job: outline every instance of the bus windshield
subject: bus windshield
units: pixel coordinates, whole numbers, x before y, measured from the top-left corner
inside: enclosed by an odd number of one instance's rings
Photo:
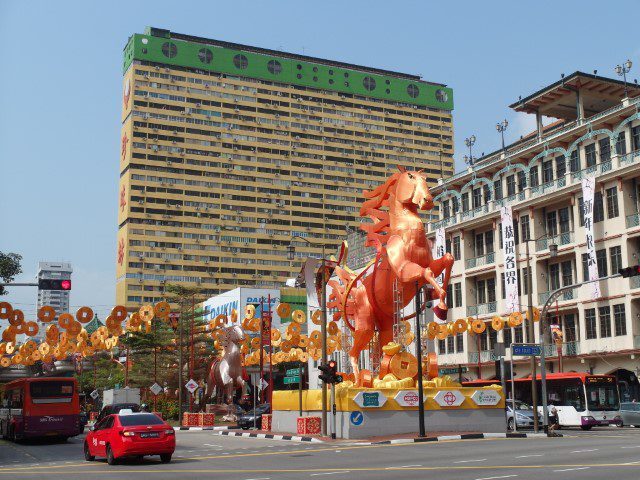
[[[604,411],[619,410],[619,401],[617,387],[614,385],[608,385],[586,384],[587,400],[587,406],[590,411]]]
[[[72,381],[42,381],[40,382],[31,382],[29,391],[33,404],[43,403],[71,403],[74,391],[74,386]]]

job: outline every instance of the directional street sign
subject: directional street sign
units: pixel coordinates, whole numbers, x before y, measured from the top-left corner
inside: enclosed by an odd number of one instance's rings
[[[293,368],[295,369],[290,369],[286,370],[286,375],[289,376],[300,375],[300,368]]]
[[[158,383],[154,383],[150,388],[150,391],[155,395],[157,395],[162,392],[163,389],[162,388]]]
[[[512,344],[511,349],[512,347],[512,355],[517,356],[537,356],[541,355],[541,349],[539,345],[533,344]]]
[[[261,390],[263,390],[268,387],[269,384],[263,379],[261,379],[260,386]]]
[[[464,373],[468,372],[468,367],[462,366],[464,367],[448,367],[440,368],[439,370],[439,374],[442,375],[448,375],[453,374]]]
[[[90,394],[90,395],[94,400],[98,398],[99,396],[99,392],[97,390],[93,390]]]
[[[288,377],[284,377],[284,383],[285,385],[289,384],[293,384],[301,382],[300,381],[300,376],[286,376]]]
[[[195,380],[191,379],[186,383],[185,387],[192,395],[198,387],[198,384]]]

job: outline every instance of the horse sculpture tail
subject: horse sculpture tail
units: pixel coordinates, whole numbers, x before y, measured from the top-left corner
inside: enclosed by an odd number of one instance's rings
[[[348,319],[353,316],[354,310],[354,300],[350,290],[352,283],[356,277],[356,274],[344,268],[337,266],[333,273],[338,277],[340,281],[336,280],[330,280],[326,283],[331,289],[331,293],[326,307],[338,310],[333,315],[333,321],[337,321],[343,319],[348,328],[354,332],[355,328]]]

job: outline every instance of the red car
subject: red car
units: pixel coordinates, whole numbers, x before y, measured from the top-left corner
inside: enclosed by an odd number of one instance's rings
[[[159,455],[162,462],[166,463],[170,462],[176,445],[174,428],[152,413],[130,413],[128,414],[113,414],[106,417],[91,428],[84,443],[84,453],[86,461],[93,461],[96,456],[106,457],[109,465],[115,464],[120,458],[129,457],[136,457],[141,458],[146,455]]]

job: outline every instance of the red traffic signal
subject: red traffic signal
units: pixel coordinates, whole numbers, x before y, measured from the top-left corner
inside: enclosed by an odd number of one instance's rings
[[[337,375],[337,362],[333,360],[329,360],[326,364],[322,364],[318,367],[322,374],[318,376],[320,380],[327,384],[334,384],[341,383],[343,380],[342,376]]]
[[[619,270],[620,275],[624,278],[627,278],[636,276],[640,276],[640,265],[636,265],[634,266],[627,267]]]
[[[66,291],[71,291],[71,280],[49,279],[38,279],[38,289],[41,290]]]

